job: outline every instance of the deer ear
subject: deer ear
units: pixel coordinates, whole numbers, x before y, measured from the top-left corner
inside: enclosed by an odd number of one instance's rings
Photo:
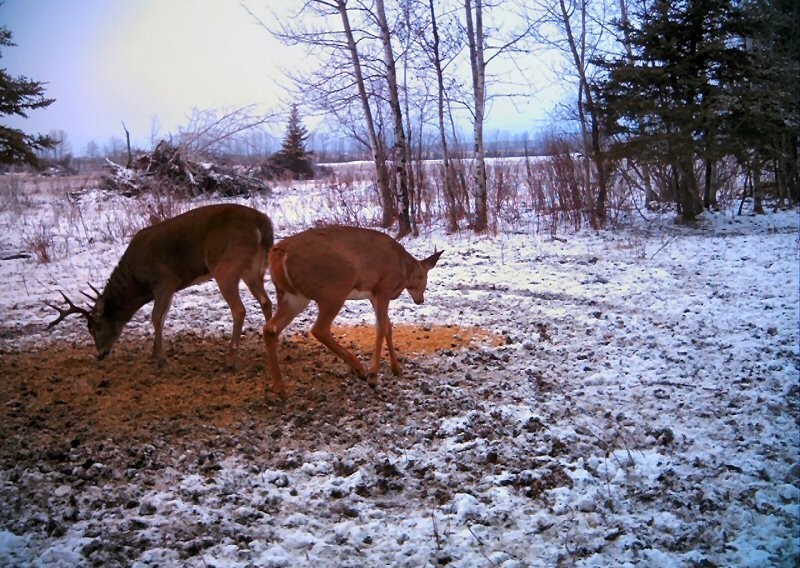
[[[420,262],[423,267],[426,271],[426,272],[433,268],[436,265],[439,258],[444,251],[445,250],[441,250],[433,253],[432,255],[425,259]]]

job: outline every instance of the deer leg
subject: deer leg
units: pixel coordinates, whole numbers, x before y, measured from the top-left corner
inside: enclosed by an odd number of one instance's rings
[[[278,300],[275,315],[268,320],[263,329],[263,334],[267,355],[268,365],[272,379],[272,388],[282,399],[286,399],[286,389],[281,377],[277,353],[277,344],[280,333],[297,315],[305,309],[310,301],[302,296],[286,294],[278,289]]]
[[[162,290],[154,292],[154,305],[152,313],[152,321],[154,329],[154,342],[152,354],[152,358],[160,368],[164,365],[165,359],[163,345],[163,327],[166,314],[169,310],[174,292],[171,290]]]
[[[233,367],[235,361],[234,357],[239,344],[242,329],[246,313],[246,310],[243,304],[238,290],[239,278],[231,276],[231,272],[226,273],[214,276],[222,295],[229,307],[231,311],[233,322],[232,334],[229,349],[226,358],[226,363],[229,367]]]
[[[392,338],[392,325],[387,314],[387,327],[385,335],[390,359],[390,368],[394,376],[399,376],[402,370],[398,361]]]
[[[245,274],[244,279],[245,283],[252,294],[259,303],[260,305],[266,321],[269,321],[272,316],[272,306],[264,286],[264,272],[259,275],[250,273],[251,274]]]
[[[341,309],[344,304],[344,299],[330,303],[325,302],[321,303],[318,300],[319,312],[317,320],[314,325],[311,332],[313,336],[332,352],[349,365],[360,378],[366,378],[366,373],[363,365],[355,356],[336,341],[332,336],[330,332],[330,328],[334,319]]]
[[[383,340],[386,338],[390,353],[393,353],[393,346],[391,340],[391,325],[388,316],[388,307],[389,301],[385,298],[378,297],[371,300],[376,317],[376,336],[372,359],[368,376],[368,384],[373,387],[377,386]]]

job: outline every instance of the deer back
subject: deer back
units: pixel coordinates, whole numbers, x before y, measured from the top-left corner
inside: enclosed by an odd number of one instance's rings
[[[318,300],[326,294],[356,298],[372,296],[383,293],[394,299],[404,290],[412,273],[420,270],[419,262],[391,237],[381,232],[369,229],[339,226],[332,226],[307,230],[283,240],[275,246],[270,254],[270,270],[275,284],[293,294],[299,294],[309,299]]]
[[[267,253],[273,242],[273,232],[271,223],[267,216],[251,208],[233,204],[222,204],[198,208],[139,231],[132,239],[112,273],[92,312],[94,318],[109,319],[126,323],[143,305],[152,300],[157,290],[174,292],[209,279],[214,266],[229,247],[252,246],[255,237],[260,248],[261,262],[266,262]]]

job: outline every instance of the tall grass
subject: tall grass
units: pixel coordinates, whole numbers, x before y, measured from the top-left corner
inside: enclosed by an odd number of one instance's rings
[[[571,152],[565,147],[550,147],[550,155],[542,157],[496,158],[487,160],[487,188],[491,232],[525,232],[545,230],[553,234],[559,231],[579,230],[593,220],[596,191],[591,165],[585,157]],[[452,215],[459,230],[471,229],[475,193],[474,166],[472,159],[452,160],[449,180],[454,193],[453,205],[449,205],[446,193],[447,174],[441,161],[421,161],[413,163],[414,179],[414,222],[422,228],[448,227],[448,218]],[[612,223],[635,208],[633,190],[616,176],[612,181],[608,198],[608,217]],[[350,222],[353,216],[343,205],[330,202],[329,208],[339,222]],[[370,207],[380,207],[377,195],[371,200]],[[377,183],[373,175],[365,182],[373,186]],[[363,203],[353,202],[358,207],[364,207]],[[344,200],[348,195],[338,195]]]

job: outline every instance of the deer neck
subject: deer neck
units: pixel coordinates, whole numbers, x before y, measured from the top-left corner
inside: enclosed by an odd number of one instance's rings
[[[120,263],[113,271],[100,297],[104,307],[104,314],[113,314],[113,319],[127,323],[142,306],[154,298],[150,287],[136,281],[128,268],[124,263]]]

